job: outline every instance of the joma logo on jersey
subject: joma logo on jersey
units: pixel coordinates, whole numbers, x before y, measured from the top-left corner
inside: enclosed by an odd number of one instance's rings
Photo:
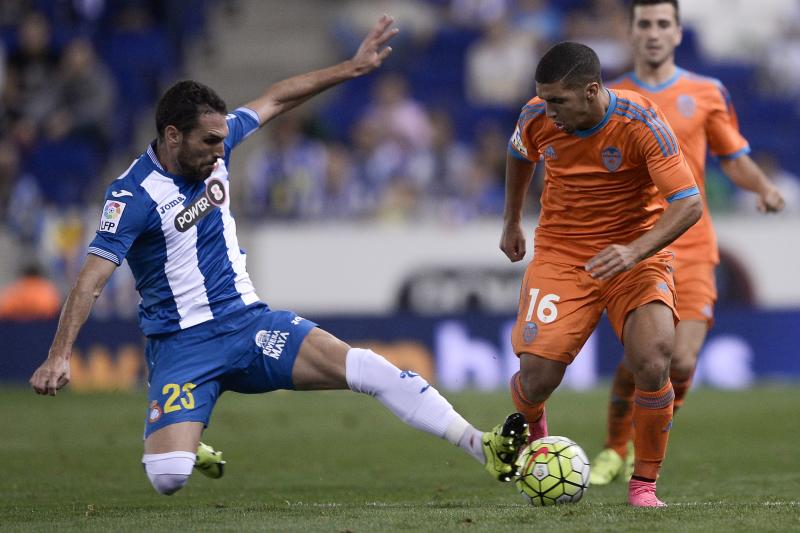
[[[172,200],[160,206],[158,210],[160,215],[164,215],[167,211],[185,201],[186,198],[182,195],[179,196]]]
[[[282,354],[287,340],[290,333],[288,332],[265,330],[261,330],[256,334],[255,341],[256,345],[262,348],[262,353],[266,356],[278,360]]]

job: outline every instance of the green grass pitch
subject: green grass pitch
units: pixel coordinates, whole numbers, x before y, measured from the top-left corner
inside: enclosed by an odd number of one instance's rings
[[[228,463],[225,478],[213,481],[196,473],[186,488],[170,498],[155,494],[140,466],[142,422],[146,408],[144,394],[60,394],[55,398],[38,397],[24,388],[0,388],[2,480],[0,484],[0,531],[141,531],[254,530],[355,532],[378,531],[679,531],[800,531],[800,386],[770,386],[743,392],[695,390],[674,423],[668,456],[659,485],[659,494],[671,507],[661,510],[632,509],[625,505],[625,485],[619,482],[606,487],[592,487],[579,504],[535,509],[526,505],[511,484],[494,483],[476,462],[446,442],[406,427],[371,398],[346,392],[312,393],[278,393],[256,396],[224,395],[204,439],[223,450]],[[592,457],[600,448],[604,425],[606,388],[588,393],[556,392],[548,407],[551,432],[575,439]],[[462,393],[450,395],[451,402],[471,421],[488,429],[512,410],[507,394]]]

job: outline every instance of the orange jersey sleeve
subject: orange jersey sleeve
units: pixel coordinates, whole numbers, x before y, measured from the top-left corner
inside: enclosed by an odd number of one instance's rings
[[[708,98],[710,106],[705,130],[711,152],[721,158],[733,158],[749,152],[749,145],[739,131],[736,113],[727,90],[721,83],[711,79],[709,83],[716,86],[716,94],[712,91]]]
[[[618,101],[618,108],[622,111],[624,116],[634,119],[634,127],[638,127],[638,147],[651,178],[664,199],[669,202],[699,193],[694,177],[679,146],[677,139],[662,111],[654,104],[647,109],[642,103],[620,97]]]

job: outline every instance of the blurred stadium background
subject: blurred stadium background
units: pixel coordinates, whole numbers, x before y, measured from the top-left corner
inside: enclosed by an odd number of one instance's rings
[[[549,44],[566,39],[582,41],[597,49],[609,80],[629,68],[627,8],[622,0],[293,0],[17,0],[0,2],[0,285],[5,287],[0,324],[0,381],[23,383],[47,352],[59,305],[75,277],[96,226],[103,191],[154,136],[153,105],[163,89],[180,78],[195,78],[216,88],[232,109],[258,94],[271,82],[349,57],[369,25],[383,12],[393,13],[402,32],[392,47],[396,50],[379,73],[343,85],[267,126],[233,155],[234,207],[250,273],[262,298],[275,308],[292,308],[351,342],[372,345],[405,367],[416,369],[447,389],[501,390],[516,363],[508,342],[523,265],[510,266],[499,251],[505,146],[521,105],[532,95],[534,65]],[[678,50],[679,66],[721,79],[729,89],[754,156],[787,197],[786,212],[767,217],[756,214],[754,197],[736,190],[712,161],[706,183],[724,259],[718,270],[720,296],[716,325],[703,352],[697,383],[724,388],[748,387],[758,380],[800,380],[800,287],[796,273],[800,258],[800,168],[796,134],[800,108],[800,8],[795,0],[683,2],[684,43]],[[137,297],[125,265],[112,278],[80,337],[72,373],[75,390],[139,390],[143,379],[142,341],[135,322]],[[566,387],[592,388],[615,367],[622,349],[604,323],[568,374]],[[538,191],[534,189],[528,209],[530,231],[534,229]]]

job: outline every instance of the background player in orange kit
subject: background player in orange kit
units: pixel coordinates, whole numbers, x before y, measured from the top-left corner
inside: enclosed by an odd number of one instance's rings
[[[530,424],[532,439],[547,435],[544,403],[562,380],[565,371],[595,327],[604,309],[625,348],[625,358],[634,372],[636,473],[630,481],[628,501],[633,506],[658,507],[665,505],[656,497],[656,480],[665,455],[672,415],[674,394],[668,375],[676,317],[670,253],[660,251],[699,219],[703,208],[694,177],[662,113],[648,100],[635,92],[607,90],[602,83],[598,56],[587,46],[566,41],[551,48],[542,58],[536,70],[536,96],[524,106],[509,145],[506,174],[506,195],[501,249],[513,262],[524,258],[526,245],[521,223],[522,206],[536,162],[543,157],[546,171],[539,225],[536,231],[534,258],[528,266],[523,280],[517,321],[512,334],[512,344],[520,359],[520,371],[511,378],[512,399]],[[662,196],[670,203],[665,210]]]
[[[716,300],[714,269],[719,260],[716,239],[705,200],[704,185],[706,154],[709,148],[719,158],[722,169],[738,186],[757,193],[759,209],[764,212],[780,211],[784,204],[782,196],[750,158],[748,143],[739,132],[736,116],[727,91],[718,80],[699,76],[679,68],[675,65],[674,52],[682,37],[677,0],[633,0],[631,8],[631,34],[634,51],[635,70],[608,85],[615,88],[637,91],[656,103],[667,117],[694,175],[704,199],[704,211],[701,220],[668,247],[675,255],[675,281],[680,322],[677,327],[670,374],[675,394],[675,410],[680,407],[690,386],[698,355],[713,320],[713,307]],[[634,392],[634,378],[622,362],[614,378],[608,413],[608,432],[604,448],[592,463],[591,484],[607,485],[623,471],[623,464],[628,458],[626,475],[630,478],[632,462],[628,453],[628,444],[633,435],[631,404]]]

